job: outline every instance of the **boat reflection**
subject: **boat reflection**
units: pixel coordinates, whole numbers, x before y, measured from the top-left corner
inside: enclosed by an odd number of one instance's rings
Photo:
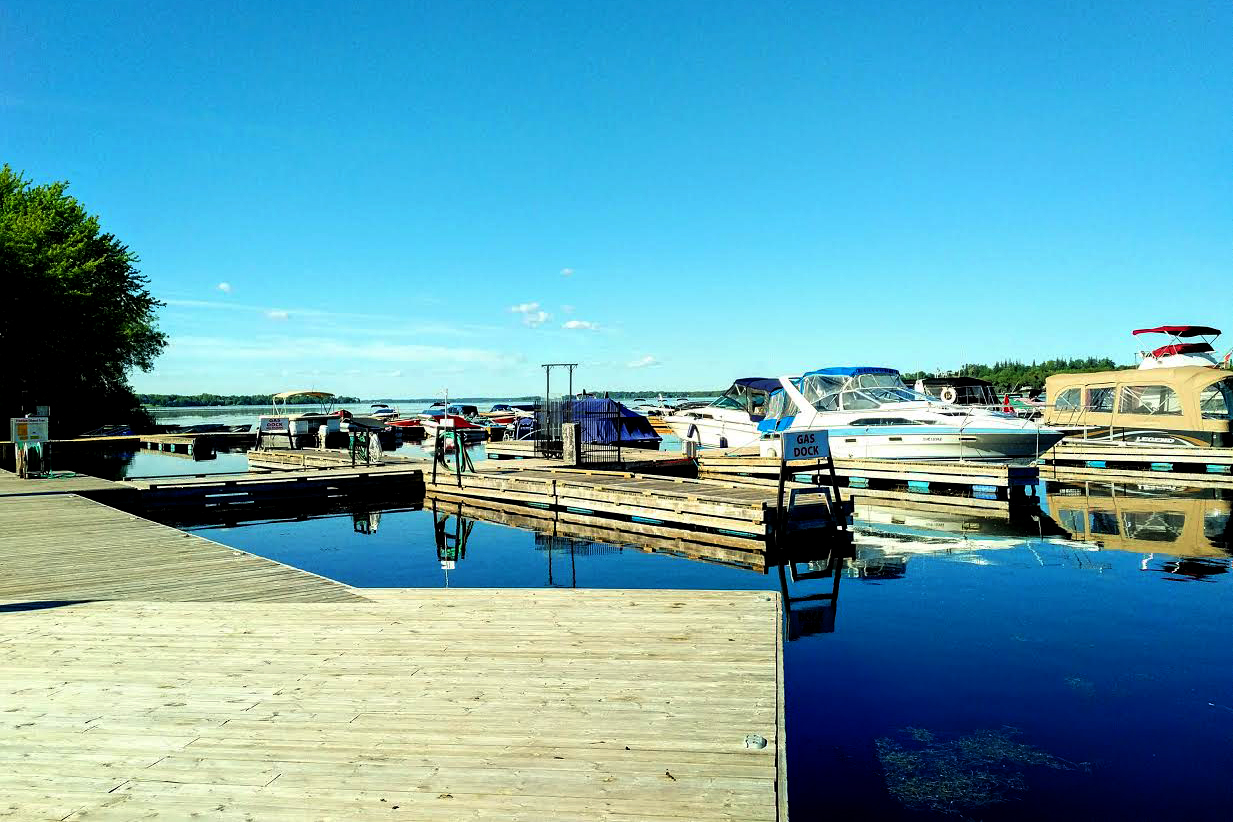
[[[1091,544],[1103,549],[1114,549],[1152,555],[1143,561],[1145,570],[1152,568],[1184,577],[1192,576],[1185,569],[1222,569],[1214,573],[1227,573],[1233,550],[1233,489],[1205,488],[1098,482],[1068,483],[1046,482],[1046,499],[1054,519],[1070,539]],[[1156,561],[1155,554],[1168,554],[1167,558]],[[1211,570],[1198,576],[1211,576]]]

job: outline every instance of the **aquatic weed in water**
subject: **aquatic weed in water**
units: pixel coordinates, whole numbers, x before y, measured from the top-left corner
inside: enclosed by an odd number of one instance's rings
[[[1074,765],[1027,744],[1015,741],[1018,730],[1010,727],[998,730],[984,729],[946,741],[939,741],[937,734],[924,728],[909,727],[899,730],[900,741],[886,737],[876,740],[877,755],[885,776],[888,792],[908,810],[961,815],[970,810],[1006,801],[1029,788],[1023,772],[1032,766],[1072,771]]]

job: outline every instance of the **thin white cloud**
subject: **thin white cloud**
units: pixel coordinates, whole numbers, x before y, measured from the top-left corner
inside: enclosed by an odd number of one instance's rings
[[[509,308],[510,312],[522,314],[524,324],[534,328],[540,326],[550,319],[551,315],[547,312],[540,310],[540,306],[538,302],[528,302],[515,305]]]
[[[575,269],[568,267],[561,269],[560,273],[564,276],[571,276],[575,273]]]
[[[576,308],[573,305],[561,305],[561,311],[566,314],[572,314]]]
[[[642,357],[626,364],[630,368],[639,368],[658,365],[659,361],[652,355],[646,355]]]
[[[265,316],[269,319],[279,321],[284,321],[288,319],[290,315],[288,311],[281,309],[270,309],[265,312]]]
[[[568,320],[562,326],[562,328],[573,330],[598,330],[599,326],[598,323],[582,320]]]
[[[217,286],[218,290],[226,294],[231,294],[233,289],[231,283],[223,281],[225,282],[220,282]]]

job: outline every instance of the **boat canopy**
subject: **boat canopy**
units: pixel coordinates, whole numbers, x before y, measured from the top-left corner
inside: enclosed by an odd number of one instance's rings
[[[1158,358],[1171,355],[1190,354],[1209,353],[1215,350],[1209,343],[1178,343],[1159,347],[1151,352],[1151,356]]]
[[[885,402],[928,401],[904,385],[899,372],[895,369],[876,367],[835,367],[814,370],[793,381],[804,397],[818,410],[826,411],[843,409],[848,410],[873,408]]]
[[[1161,327],[1134,330],[1132,334],[1137,335],[1147,333],[1165,333],[1181,338],[1186,338],[1198,336],[1217,336],[1221,334],[1220,330],[1211,327],[1182,325],[1166,325]]]
[[[289,391],[278,393],[273,395],[273,399],[278,400],[285,400],[294,396],[307,396],[322,399],[330,398],[335,396],[332,392],[328,392],[311,390],[300,390],[298,391]]]
[[[742,378],[735,380],[734,385],[739,385],[748,388],[769,393],[780,388],[780,384],[778,379],[774,379],[750,377],[751,378]]]
[[[880,367],[831,367],[807,372],[802,376],[806,377],[817,375],[854,376],[865,374],[890,374],[898,376],[900,372],[895,369]]]

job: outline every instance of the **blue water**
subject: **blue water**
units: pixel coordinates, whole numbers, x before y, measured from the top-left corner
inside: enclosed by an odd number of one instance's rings
[[[1216,556],[1196,564],[1203,574],[1179,575],[1168,554],[1102,550],[1056,538],[922,534],[901,536],[872,525],[857,530],[856,553],[841,578],[833,632],[801,636],[785,644],[791,811],[796,818],[875,819],[1226,819],[1233,794],[1233,590],[1228,557]],[[211,539],[358,586],[423,587],[539,587],[549,585],[603,588],[780,589],[780,576],[612,546],[558,540],[472,519],[464,555],[453,563],[440,561],[431,510],[399,510],[195,529]],[[926,729],[940,742],[987,730],[1015,729],[1013,739],[1047,753],[1057,767],[989,765],[987,776],[1005,786],[996,802],[918,809],[890,788],[875,745],[909,727]],[[831,590],[829,579],[787,583],[791,598]],[[451,535],[458,520],[444,521]]]

